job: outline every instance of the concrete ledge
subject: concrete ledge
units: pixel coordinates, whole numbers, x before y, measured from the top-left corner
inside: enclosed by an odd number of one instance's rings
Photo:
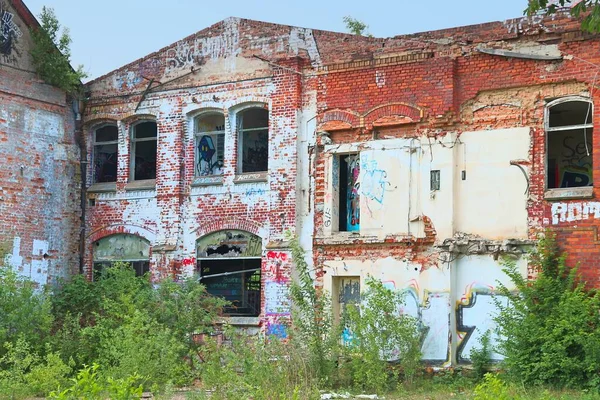
[[[549,201],[556,200],[558,201],[568,199],[585,199],[594,197],[593,188],[594,187],[588,186],[584,187],[547,189],[544,194],[544,199]]]

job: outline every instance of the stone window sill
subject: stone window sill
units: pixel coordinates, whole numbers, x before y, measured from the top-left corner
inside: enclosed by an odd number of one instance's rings
[[[221,175],[213,175],[211,176],[203,176],[195,177],[194,181],[192,182],[191,186],[195,187],[199,186],[203,186],[222,185],[223,183],[223,176]]]
[[[414,241],[415,237],[411,235],[402,235],[404,234],[379,236],[373,235],[362,235],[358,232],[346,231],[341,232],[333,232],[329,235],[317,236],[315,238],[315,243],[318,245],[329,245],[352,244],[372,244],[395,243],[405,243]]]
[[[237,174],[234,178],[234,183],[239,183],[262,182],[266,182],[268,177],[268,173],[265,171],[266,172],[247,173]]]
[[[251,317],[231,316],[229,317],[225,316],[220,319],[220,323],[229,325],[234,326],[260,326],[260,317]]]
[[[87,192],[93,193],[108,192],[116,192],[116,182],[105,182],[103,183],[95,183],[93,184],[87,188]]]
[[[565,188],[547,189],[544,194],[544,199],[551,201],[559,201],[567,199],[586,199],[594,197],[593,191],[593,187],[589,186],[587,187]]]
[[[155,190],[156,186],[156,180],[154,179],[150,179],[146,180],[142,180],[129,182],[125,187],[126,192],[127,191],[144,190]]]

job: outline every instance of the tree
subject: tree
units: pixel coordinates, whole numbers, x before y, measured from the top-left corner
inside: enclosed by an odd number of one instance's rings
[[[350,16],[344,16],[343,20],[346,26],[346,28],[350,33],[361,36],[365,35],[371,37],[373,36],[365,30],[369,29],[367,25],[361,21]]]
[[[600,32],[600,0],[529,0],[527,9],[524,12],[529,15],[540,13],[547,15],[555,14],[561,7],[570,7],[570,12],[572,16],[577,17],[583,16],[582,25],[581,24],[582,30],[590,32]]]
[[[81,64],[75,71],[70,64],[70,47],[71,40],[68,28],[61,28],[52,8],[43,7],[39,17],[40,21],[40,27],[32,29],[31,33],[33,44],[30,52],[32,59],[33,65],[40,77],[47,83],[60,88],[69,93],[75,92],[81,85],[81,80],[87,76]]]

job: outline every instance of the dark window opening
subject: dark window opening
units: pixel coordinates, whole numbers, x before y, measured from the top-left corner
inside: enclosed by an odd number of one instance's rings
[[[204,259],[198,261],[197,267],[200,274],[201,283],[205,285],[207,292],[213,295],[221,297],[230,302],[232,304],[224,310],[229,316],[257,316],[260,314],[261,290],[261,259]]]
[[[239,137],[240,155],[241,160],[240,163],[242,173],[259,172],[266,172],[268,169],[268,162],[269,152],[268,148],[269,122],[269,115],[268,110],[257,108],[251,108],[240,113],[240,133]]]
[[[552,106],[548,113],[547,138],[547,185],[548,189],[593,186],[592,176],[593,162],[592,152],[593,146],[593,129],[592,118],[593,108],[591,103],[586,101],[568,101]]]
[[[155,122],[148,121],[137,124],[133,127],[132,146],[133,162],[132,160],[133,180],[156,179],[157,145],[157,126]]]
[[[431,170],[430,173],[430,191],[433,191],[440,190],[440,170]]]
[[[224,133],[225,125],[224,116],[220,114],[211,114],[209,115],[200,117],[196,119],[195,127],[196,165],[195,170],[196,176],[222,175],[224,162]]]
[[[360,173],[360,159],[359,154],[349,154],[339,156],[339,231],[358,231],[360,228],[360,195],[359,191],[360,187],[359,179]]]
[[[118,134],[118,128],[113,125],[108,125],[97,129],[94,134],[93,155],[93,183],[116,182],[117,178]]]
[[[149,260],[144,260],[140,261],[122,261],[128,264],[134,269],[136,276],[142,276],[149,272]],[[93,280],[96,281],[102,277],[103,271],[112,266],[113,262],[93,262]]]

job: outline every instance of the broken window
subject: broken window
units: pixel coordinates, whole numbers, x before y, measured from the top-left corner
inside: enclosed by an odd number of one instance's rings
[[[134,235],[122,234],[117,234],[106,237],[94,242],[93,249],[93,274],[94,280],[99,278],[104,270],[117,262],[123,262],[129,264],[135,271],[137,276],[142,276],[149,271],[149,260],[150,246],[149,242],[142,238]]]
[[[269,119],[269,115],[268,110],[261,108],[251,108],[243,111],[238,114],[239,125],[239,169],[241,173],[264,172],[268,171],[268,159],[269,153],[268,149]]]
[[[139,122],[133,126],[132,135],[132,171],[133,180],[139,180],[156,179],[157,144],[157,124],[153,121]]]
[[[359,231],[360,227],[360,196],[359,192],[360,186],[359,178],[360,172],[360,157],[358,153],[339,155],[339,231]]]
[[[197,241],[197,268],[200,275],[200,280],[205,286],[208,293],[221,297],[230,302],[231,306],[225,309],[226,313],[233,316],[259,316],[261,307],[261,282],[262,242],[260,237],[244,231],[234,230],[214,232],[201,238]]]
[[[117,178],[118,134],[118,128],[114,125],[106,125],[98,128],[94,131],[92,156],[93,158],[93,183],[116,182]]]
[[[223,175],[224,151],[224,132],[225,126],[224,115],[215,113],[213,114],[203,115],[195,119],[195,143],[196,149],[195,172],[196,176]]]
[[[593,106],[590,101],[582,99],[573,100],[567,99],[560,99],[549,104],[547,108],[546,120],[547,142],[547,185],[548,189],[592,186],[593,182],[592,178],[593,124],[592,120]]]

